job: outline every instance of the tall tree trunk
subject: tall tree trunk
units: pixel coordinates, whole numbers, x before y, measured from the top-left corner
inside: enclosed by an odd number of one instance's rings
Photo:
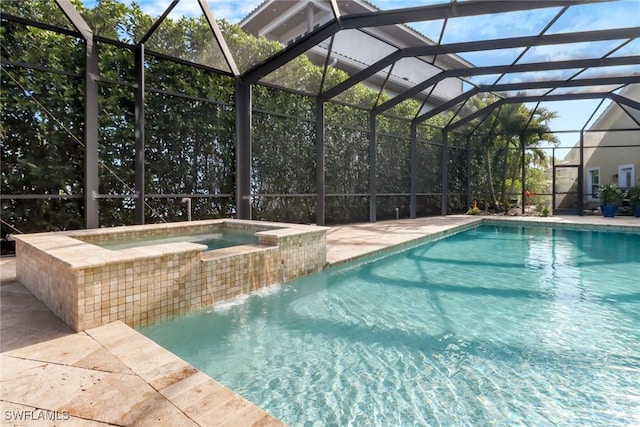
[[[509,194],[514,194],[515,190],[515,183],[519,178],[521,174],[521,164],[522,166],[521,158],[518,158],[514,163],[513,168],[511,168],[510,173],[510,178],[511,180],[509,190]],[[524,190],[524,183],[522,183],[523,187]]]
[[[490,146],[485,149],[484,161],[485,159],[485,170],[487,177],[489,193],[490,201],[494,209],[497,205],[497,202],[495,194],[492,173],[491,163]]]
[[[508,172],[509,154],[509,142],[507,142],[504,150],[502,170],[501,179],[501,202],[505,203],[506,197],[506,180]]]
[[[509,191],[510,194],[513,194],[515,190],[515,181],[519,178],[522,164],[522,146],[521,146],[517,154],[513,167],[510,168],[510,175],[511,181]],[[523,189],[524,191],[524,183],[522,183]],[[521,143],[522,144],[522,140]]]

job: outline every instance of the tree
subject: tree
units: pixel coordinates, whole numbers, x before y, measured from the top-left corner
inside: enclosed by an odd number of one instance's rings
[[[546,152],[541,148],[541,143],[558,144],[558,139],[551,131],[548,124],[550,120],[556,117],[556,113],[541,107],[530,109],[523,104],[504,104],[481,124],[478,130],[479,135],[475,140],[479,145],[482,152],[485,168],[487,189],[491,206],[497,207],[508,201],[510,194],[514,194],[516,187],[520,184],[520,191],[524,190],[520,179],[523,161],[528,159],[523,153],[531,152],[530,162],[526,162],[528,166],[535,166],[546,163]],[[494,102],[499,98],[492,94],[475,96],[471,101],[474,109],[480,109]],[[499,171],[499,175],[495,175],[495,170]],[[497,184],[499,191],[494,191]]]
[[[57,228],[79,228],[82,224],[82,199],[73,198],[82,194],[84,157],[81,142],[83,131],[82,79],[76,74],[83,69],[83,42],[76,38],[3,20],[0,30],[1,57],[19,63],[45,64],[48,69],[67,73],[49,73],[34,69],[27,69],[3,63],[1,77],[1,95],[2,121],[0,128],[2,157],[1,190],[3,194],[48,194],[53,198],[41,200],[2,199],[2,235],[20,230],[24,232]],[[3,13],[31,16],[53,23],[64,24],[65,18],[52,2],[25,1],[2,4]]]
[[[205,18],[199,17],[166,18],[145,44],[145,160],[146,221],[181,219],[186,217],[179,195],[194,194],[193,218],[228,216],[235,212],[234,197],[210,197],[235,193],[235,122],[233,78],[225,74],[190,66],[189,61],[225,70],[227,66]],[[84,43],[83,39],[4,20],[1,30],[2,59],[45,66],[52,72],[2,64],[2,194],[46,194],[53,199],[20,200],[2,199],[3,219],[25,232],[82,227],[84,187]],[[268,84],[283,84],[306,95],[272,88],[266,85],[254,85],[252,191],[256,194],[309,194],[303,197],[256,197],[253,210],[258,218],[310,222],[315,217],[315,102],[312,96],[348,78],[345,72],[329,67],[321,89],[323,67],[315,65],[305,56],[301,56],[263,79]],[[134,118],[135,79],[134,50],[99,40],[99,193],[119,196],[99,199],[101,225],[131,224],[134,220],[133,199],[122,196],[133,194],[135,145]],[[367,196],[352,196],[368,192],[369,157],[368,138],[368,111],[333,103],[326,103],[326,192],[343,195],[327,200],[328,222],[341,222],[366,219],[368,212]],[[408,184],[408,120],[415,116],[420,106],[414,101],[403,102],[387,113],[394,118],[379,117],[378,185],[386,192],[406,192]],[[155,22],[134,3],[129,6],[112,0],[100,0],[91,8],[79,0],[71,1],[92,29],[99,36],[135,45]],[[246,34],[237,26],[223,20],[218,23],[240,69],[245,70],[283,49],[282,44]],[[3,4],[3,12],[32,18],[69,29],[73,28],[53,2],[28,0]],[[442,151],[429,141],[440,137],[436,130],[423,145],[423,179],[433,192],[439,184],[439,162],[431,158]],[[340,101],[369,108],[390,98],[359,84],[340,95]],[[389,200],[387,211],[405,200]],[[172,61],[171,55],[184,61]]]

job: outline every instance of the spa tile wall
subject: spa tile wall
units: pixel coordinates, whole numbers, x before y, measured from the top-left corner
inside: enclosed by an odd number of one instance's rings
[[[20,255],[16,263],[16,276],[22,284],[32,284],[32,286],[26,286],[34,296],[47,305],[51,311],[57,315],[74,330],[78,330],[78,298],[75,272],[67,265],[46,253],[30,245],[24,243],[16,238],[16,253]]]
[[[243,245],[204,253],[204,246],[190,243],[176,243],[117,251],[110,251],[55,233],[21,236],[17,243],[17,278],[56,314],[76,331],[92,328],[118,320],[122,321],[133,327],[142,327],[188,313],[237,296],[321,270],[326,264],[326,249],[325,228],[315,230],[268,230],[258,233],[261,245]],[[83,259],[93,248],[102,258]],[[42,249],[56,247],[49,252]],[[238,224],[248,228],[250,224]]]

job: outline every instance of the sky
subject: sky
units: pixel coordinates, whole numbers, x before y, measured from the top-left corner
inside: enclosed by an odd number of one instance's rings
[[[537,35],[558,12],[561,8],[548,8],[535,10],[476,17],[465,17],[449,20],[441,43],[454,43],[478,40]],[[547,30],[545,34],[640,26],[640,0],[617,0],[609,2],[590,4],[571,7]],[[518,63],[556,61],[567,59],[577,59],[604,55],[620,45],[621,41],[601,41],[568,46],[564,45],[533,47],[520,59]],[[585,126],[589,118],[598,107],[600,100],[582,101],[548,102],[541,105],[559,114],[551,123],[552,130],[578,130]],[[207,0],[215,18],[236,23],[261,4],[263,0]],[[476,66],[511,64],[522,51],[521,49],[505,49],[487,52],[460,54]],[[382,10],[447,3],[451,0],[367,0]],[[408,23],[411,27],[433,40],[439,40],[443,24],[442,20],[436,21]],[[201,14],[197,0],[181,0],[174,10],[172,16],[192,16]],[[171,0],[137,0],[143,10],[153,16],[159,16],[169,4]],[[630,67],[605,67],[598,71],[620,75],[627,75],[640,72],[640,66]],[[616,56],[640,54],[640,40],[635,40],[611,55]],[[567,79],[580,70],[550,72],[532,76],[537,78]],[[573,146],[577,138],[577,134],[558,134],[564,145]],[[515,73],[507,76],[501,83],[517,82],[523,78],[531,79],[532,75],[519,75]],[[472,80],[475,84],[489,84],[494,82],[496,76],[481,76]],[[598,114],[606,108],[606,103],[598,109]],[[581,75],[582,79],[589,76],[591,71]],[[85,4],[95,3],[95,0],[85,0]]]

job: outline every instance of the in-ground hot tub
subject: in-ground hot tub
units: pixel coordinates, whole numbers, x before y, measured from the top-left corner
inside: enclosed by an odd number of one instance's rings
[[[255,230],[230,230],[224,228],[192,233],[188,234],[182,233],[176,235],[170,233],[163,236],[154,236],[150,237],[142,236],[134,238],[89,242],[106,249],[114,250],[118,250],[177,242],[188,242],[201,244],[206,246],[206,250],[214,250],[234,246],[249,244],[259,244],[260,242]]]
[[[16,278],[57,315],[76,331],[92,328],[120,319],[132,327],[145,326],[213,304],[264,287],[300,277],[321,270],[326,264],[326,228],[316,226],[240,220],[213,220],[33,234],[16,236]],[[216,243],[202,244],[201,236],[224,236],[244,236],[248,241],[232,241],[235,245],[223,244],[221,248],[210,250]]]

